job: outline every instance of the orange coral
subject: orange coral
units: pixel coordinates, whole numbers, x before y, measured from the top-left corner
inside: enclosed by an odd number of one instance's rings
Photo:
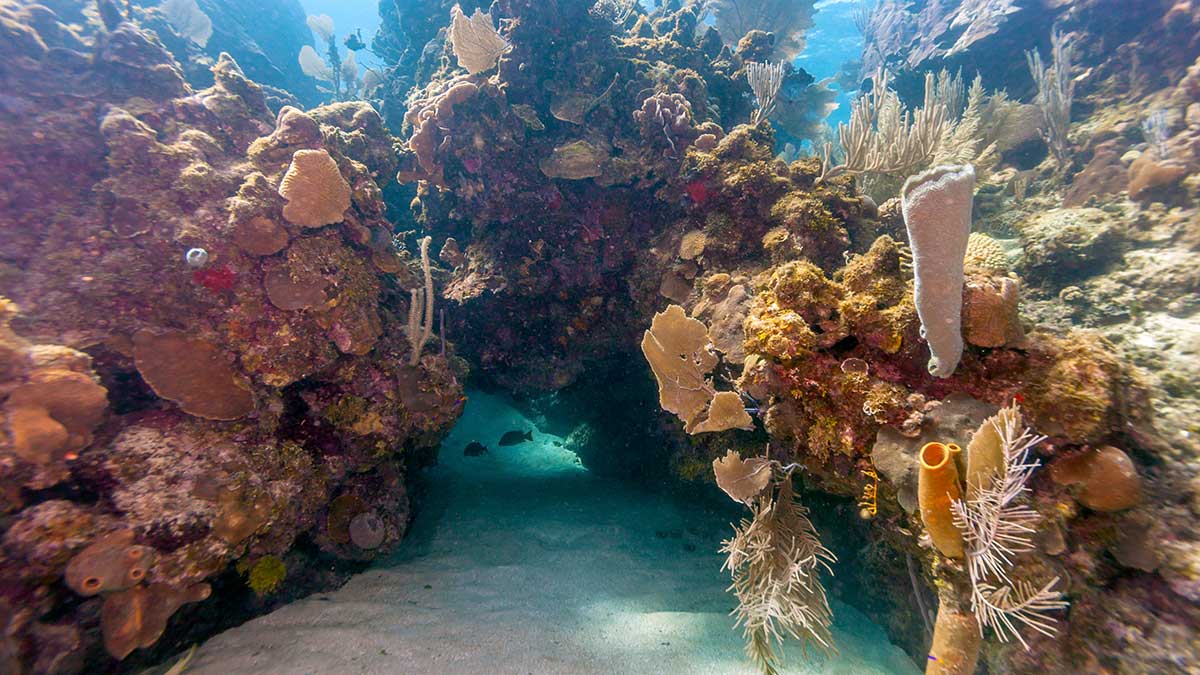
[[[3,406],[8,435],[8,448],[22,460],[43,467],[56,464],[90,444],[93,430],[102,420],[107,407],[107,390],[92,376],[90,356],[69,348],[55,345],[32,345],[11,331],[9,324],[17,312],[16,304],[0,297],[0,380],[10,380],[4,385],[11,388]],[[51,483],[63,477],[52,471]]]
[[[32,373],[28,382],[15,389],[6,402],[14,451],[26,461],[42,464],[61,459],[66,453],[77,451],[87,446],[92,441],[92,431],[101,421],[107,406],[107,390],[86,374],[53,367]]]
[[[289,235],[283,226],[267,217],[259,215],[239,223],[235,227],[233,237],[234,243],[245,252],[257,256],[264,256],[276,253],[287,246],[289,239]]]

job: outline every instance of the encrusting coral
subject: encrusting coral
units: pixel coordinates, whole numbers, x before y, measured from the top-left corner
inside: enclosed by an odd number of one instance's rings
[[[138,371],[150,387],[161,397],[179,404],[184,411],[202,418],[217,420],[230,420],[237,419],[251,412],[254,406],[250,392],[235,380],[235,373],[222,353],[210,342],[178,332],[157,333],[145,329],[133,335],[133,352]]]
[[[1131,508],[1142,501],[1142,484],[1136,468],[1127,454],[1118,448],[1108,445],[1087,449],[1079,453],[1058,458],[1048,469],[1053,481],[1072,487],[1074,495],[1079,502],[1090,509],[1103,512],[1115,512]]]

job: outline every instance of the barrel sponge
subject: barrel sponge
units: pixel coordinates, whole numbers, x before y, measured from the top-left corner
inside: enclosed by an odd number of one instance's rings
[[[971,165],[940,166],[909,178],[902,189],[902,210],[914,261],[914,300],[924,336],[930,347],[929,372],[938,377],[949,377],[958,365],[963,349],[961,326],[962,294],[964,279],[964,262],[970,231],[975,175]]]
[[[341,222],[351,203],[351,187],[342,176],[337,164],[326,150],[303,149],[295,151],[291,163],[280,184],[279,193],[287,202],[282,212],[285,219],[294,224],[311,228]]]

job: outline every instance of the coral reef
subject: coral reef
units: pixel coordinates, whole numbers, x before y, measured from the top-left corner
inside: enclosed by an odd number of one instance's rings
[[[272,115],[264,92],[225,54],[212,65],[213,87],[192,91],[176,63],[151,34],[124,20],[61,48],[45,47],[72,32],[47,9],[16,5],[0,9],[0,29],[5,35],[0,80],[15,102],[3,116],[4,135],[24,139],[9,148],[2,199],[6,215],[0,238],[0,324],[0,402],[5,422],[0,442],[0,493],[5,514],[2,581],[4,602],[26,608],[8,623],[6,634],[28,662],[70,657],[59,672],[76,672],[101,637],[109,655],[120,660],[159,641],[172,615],[227,589],[213,580],[248,558],[258,591],[295,582],[262,566],[264,560],[281,558],[306,534],[319,542],[338,495],[355,495],[372,515],[351,520],[348,543],[325,547],[332,560],[367,560],[391,549],[406,530],[408,513],[403,477],[439,439],[462,409],[461,387],[450,366],[451,353],[424,354],[411,366],[401,310],[420,281],[416,267],[394,243],[381,192],[397,170],[391,142],[377,113],[367,103],[343,103],[305,113],[289,106]],[[49,635],[50,629],[73,636],[69,650]],[[30,492],[54,487],[54,498]]]
[[[655,9],[548,0],[491,3],[383,2],[384,26],[374,42],[391,66],[377,90],[385,116],[361,100],[303,110],[222,55],[211,61],[212,86],[194,88],[197,49],[218,50],[225,24],[214,12],[212,34],[157,10],[98,2],[98,21],[19,1],[0,6],[0,124],[7,142],[0,191],[0,326],[0,624],[0,669],[67,672],[132,666],[142,648],[179,646],[174,624],[206,622],[206,609],[240,592],[257,612],[345,561],[370,561],[392,549],[408,530],[408,475],[427,460],[462,409],[463,355],[484,383],[519,395],[554,391],[582,420],[564,435],[591,469],[710,481],[755,511],[726,547],[753,655],[771,669],[775,626],[829,647],[825,591],[812,580],[827,555],[794,495],[792,473],[804,474],[805,501],[851,517],[864,561],[846,574],[877,574],[856,598],[932,671],[1061,672],[1175,672],[1195,661],[1200,585],[1195,468],[1200,318],[1196,172],[1200,162],[1200,70],[1194,2],[885,2],[863,19],[869,45],[862,67],[877,88],[859,107],[858,137],[891,162],[776,157],[806,115],[826,112],[808,73],[771,63],[800,45],[813,3],[793,2],[774,36],[758,25],[730,29],[729,3],[665,2]],[[921,236],[916,198],[874,202],[910,173],[938,164],[958,164],[954,214],[933,203],[933,238]],[[1028,102],[1036,85],[1019,52],[1055,44],[1060,55],[1033,69],[1061,90],[1052,135],[1038,137],[1039,108],[984,91],[1005,86]],[[999,512],[1022,526],[1010,560],[984,541]],[[965,62],[982,68],[973,87],[947,70]],[[751,559],[738,550],[761,545],[788,554]],[[126,665],[99,661],[100,645]]]

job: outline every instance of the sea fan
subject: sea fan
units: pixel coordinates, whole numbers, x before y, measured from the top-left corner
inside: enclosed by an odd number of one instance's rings
[[[824,589],[817,575],[821,568],[832,575],[831,565],[837,558],[821,544],[805,508],[795,499],[789,475],[781,481],[774,500],[768,493],[752,503],[753,519],[740,521],[732,538],[724,542],[721,552],[729,555],[723,567],[730,571],[733,581],[730,587],[740,601],[734,613],[747,641],[746,652],[765,674],[774,674],[782,657],[782,640],[788,636],[801,640],[805,647],[812,643],[828,654],[834,651],[830,628],[832,617]]]
[[[716,29],[726,44],[734,48],[748,31],[757,30],[773,33],[775,37],[772,59],[780,61],[791,61],[804,50],[806,31],[814,25],[815,0],[704,0],[702,8],[713,16]]]
[[[1040,588],[1024,581],[1013,583],[1009,576],[1014,555],[1034,549],[1030,537],[1035,531],[1033,525],[1039,518],[1037,512],[1016,500],[1029,489],[1025,486],[1039,462],[1029,459],[1029,450],[1044,439],[1023,426],[1019,408],[1014,405],[1002,410],[986,422],[997,435],[1003,454],[1003,463],[997,474],[964,500],[952,503],[956,526],[963,534],[966,547],[967,570],[972,584],[972,608],[978,619],[981,631],[985,626],[991,627],[1003,642],[1015,636],[1025,648],[1029,647],[1016,628],[1021,624],[1047,636],[1053,636],[1056,630],[1047,612],[1067,606],[1059,591],[1053,590],[1060,580],[1056,577]]]

